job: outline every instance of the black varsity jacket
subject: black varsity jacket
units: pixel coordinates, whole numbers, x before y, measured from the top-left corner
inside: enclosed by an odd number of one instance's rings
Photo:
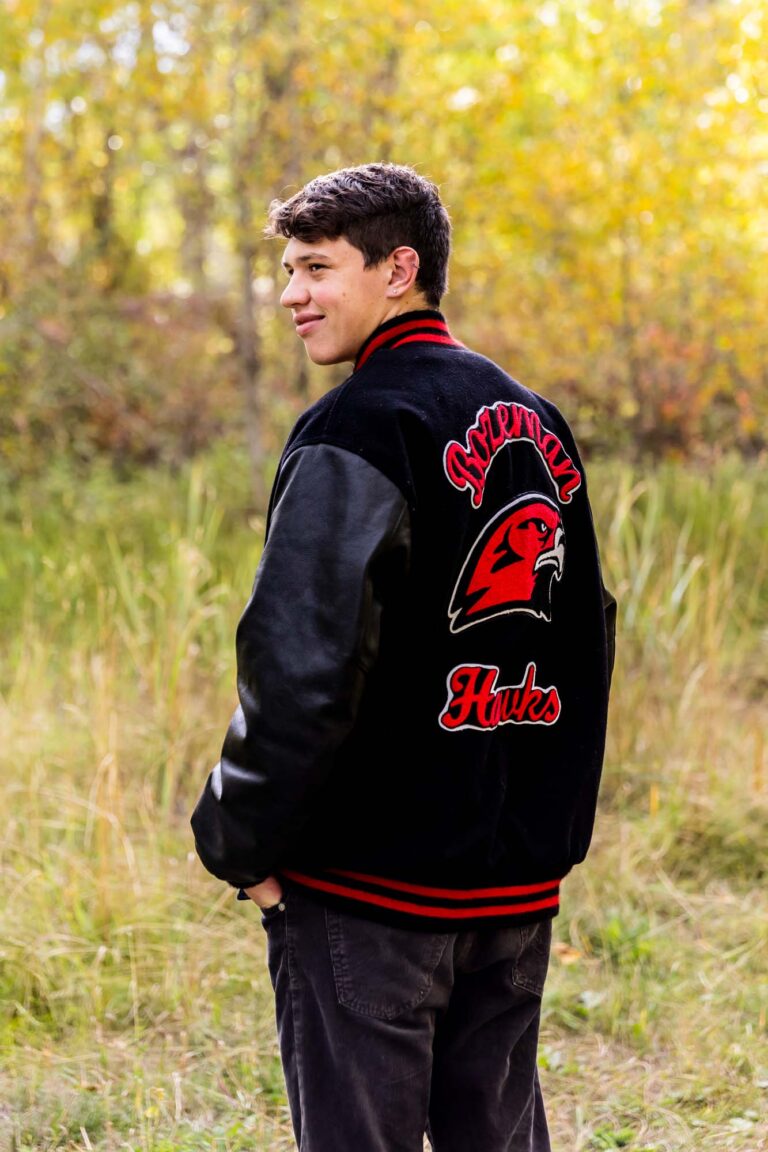
[[[211,873],[245,888],[276,872],[322,901],[398,924],[443,930],[536,920],[557,914],[561,880],[588,852],[603,757],[613,647],[615,600],[604,590],[583,469],[570,430],[557,408],[454,340],[440,312],[419,310],[386,322],[364,344],[352,374],[300,417],[283,451],[270,503],[265,544],[251,596],[237,629],[238,708],[192,819],[197,851]]]

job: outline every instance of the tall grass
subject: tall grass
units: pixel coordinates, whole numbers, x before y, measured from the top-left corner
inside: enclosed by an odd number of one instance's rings
[[[66,473],[4,496],[0,526],[0,723],[5,832],[0,842],[0,1149],[276,1149],[292,1147],[273,1033],[260,930],[253,916],[204,873],[191,852],[188,813],[220,744],[234,701],[233,634],[256,565],[263,525],[248,507],[247,474],[230,461],[212,458],[177,476],[153,473],[119,485],[104,472],[76,485]],[[768,1083],[765,988],[760,979],[768,938],[765,876],[768,601],[768,483],[763,468],[728,459],[705,475],[674,465],[647,475],[616,463],[594,464],[589,476],[607,583],[620,600],[619,643],[605,779],[593,853],[568,881],[547,997],[541,1060],[558,1148],[757,1149],[768,1136],[760,1114]]]
[[[745,470],[741,462],[731,459],[706,476],[669,466],[648,478],[620,470],[609,496],[598,489],[595,497],[608,581],[614,586],[621,607],[618,686],[611,760],[624,785],[646,779],[673,794],[681,788],[706,801],[710,783],[716,792],[730,784],[760,794],[764,786],[765,672],[768,643],[768,481],[761,466]]]

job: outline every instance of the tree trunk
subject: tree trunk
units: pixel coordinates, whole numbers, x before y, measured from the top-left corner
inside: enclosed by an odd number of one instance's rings
[[[256,318],[256,310],[252,279],[253,275],[253,248],[245,241],[240,250],[241,274],[241,289],[237,331],[238,335],[237,342],[241,382],[245,401],[246,435],[251,466],[252,482],[255,504],[260,511],[266,509],[267,497],[264,470],[265,461],[262,402],[259,386],[259,378],[261,367],[260,341]],[[238,190],[238,212],[241,223],[241,236],[248,235],[243,217],[249,215],[246,191],[241,186]]]
[[[46,96],[45,32],[50,8],[50,0],[44,0],[39,9],[37,28],[42,34],[42,38],[28,62],[29,86],[28,108],[23,145],[23,174],[24,202],[22,226],[22,245],[28,273],[32,274],[43,253],[43,244],[38,221],[38,208],[42,195],[43,176],[40,159]]]
[[[204,151],[191,140],[184,149],[182,155],[184,164],[194,164],[194,172],[186,173],[177,182],[177,202],[184,224],[181,246],[181,262],[184,275],[191,285],[195,294],[206,295],[208,285],[205,264],[211,205],[212,199],[205,182],[206,158]]]
[[[241,383],[245,404],[246,436],[251,466],[252,487],[256,508],[266,510],[267,496],[264,469],[265,459],[262,398],[259,385],[261,369],[261,344],[255,295],[253,288],[254,261],[253,224],[251,209],[251,184],[258,154],[258,138],[253,117],[247,101],[239,92],[237,83],[243,45],[256,33],[261,11],[255,3],[248,11],[248,18],[243,27],[232,30],[233,61],[229,78],[231,135],[232,143],[230,162],[237,223],[236,234],[236,248],[240,265],[240,285],[237,328],[237,346]]]

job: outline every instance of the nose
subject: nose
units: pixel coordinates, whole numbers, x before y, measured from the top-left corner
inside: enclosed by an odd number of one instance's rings
[[[294,270],[280,298],[281,305],[286,308],[294,308],[302,304],[306,304],[309,299],[309,294],[306,283],[302,284],[302,278],[298,272]]]

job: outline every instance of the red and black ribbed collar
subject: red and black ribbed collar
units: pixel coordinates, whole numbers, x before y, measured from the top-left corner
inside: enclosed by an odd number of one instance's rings
[[[381,324],[366,340],[361,347],[355,362],[354,371],[360,369],[375,352],[381,349],[389,349],[416,342],[442,344],[457,347],[464,346],[453,338],[443,315],[438,310],[418,310],[399,315]]]

